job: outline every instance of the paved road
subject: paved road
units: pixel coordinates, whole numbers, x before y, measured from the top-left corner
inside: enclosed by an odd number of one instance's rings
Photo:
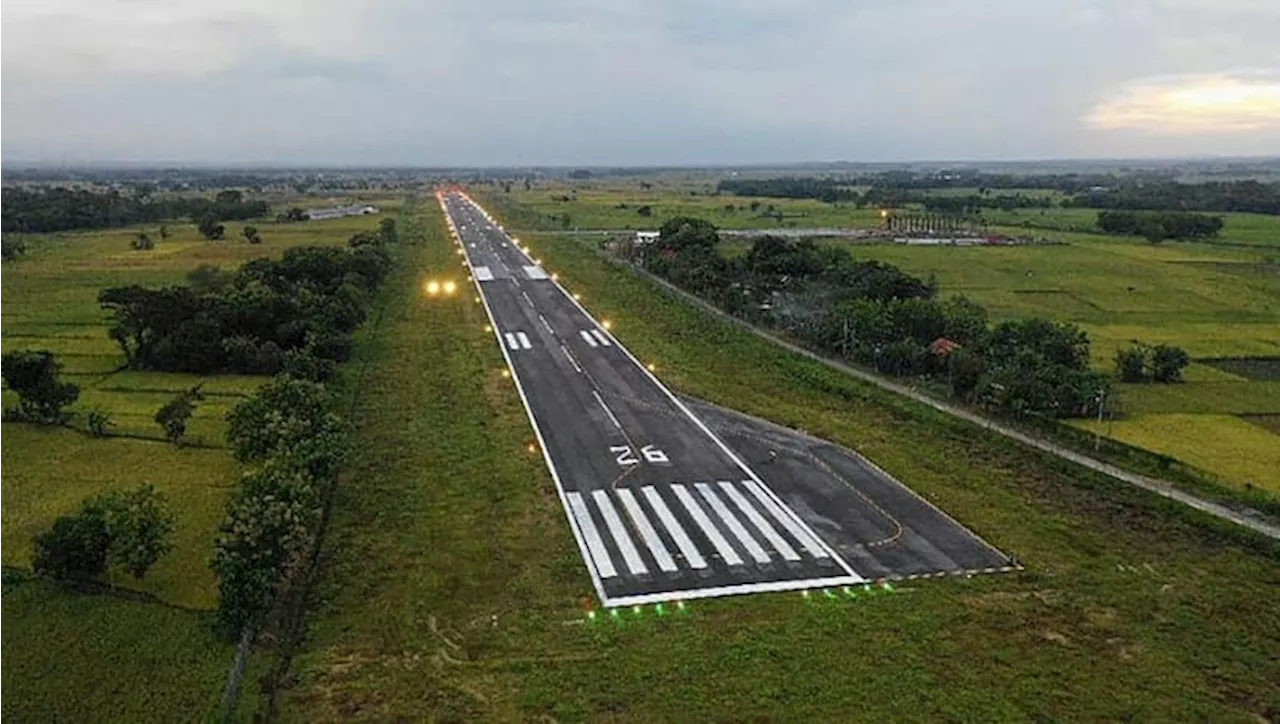
[[[751,592],[801,589],[860,583],[867,579],[783,501],[770,486],[613,337],[606,324],[595,320],[479,207],[458,191],[439,196],[449,222],[468,262],[566,510],[569,521],[603,605],[612,606]]]

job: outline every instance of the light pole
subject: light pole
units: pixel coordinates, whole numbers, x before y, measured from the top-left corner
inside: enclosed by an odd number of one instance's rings
[[[1099,388],[1097,392],[1096,397],[1098,408],[1098,412],[1097,425],[1095,429],[1095,453],[1100,449],[1100,442],[1103,418],[1103,414],[1106,396],[1106,388]]]

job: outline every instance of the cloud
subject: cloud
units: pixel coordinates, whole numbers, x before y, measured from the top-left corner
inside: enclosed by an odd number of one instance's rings
[[[991,158],[1225,152],[1239,148],[1266,148],[1276,135],[1264,125],[1199,135],[1113,123],[1154,114],[1154,98],[1170,90],[1167,79],[1225,79],[1257,84],[1230,69],[1279,67],[1280,7],[1272,0],[1074,0],[988,0],[976,7],[940,0],[884,2],[725,0],[539,0],[364,0],[6,0],[3,26],[4,158],[307,163],[540,164],[732,163],[828,159]]]
[[[1102,130],[1131,129],[1174,135],[1253,131],[1280,128],[1280,71],[1258,71],[1229,74],[1201,74],[1181,77],[1146,79],[1138,81],[1125,88],[1119,95],[1102,103],[1089,112],[1084,119],[1089,126]]]

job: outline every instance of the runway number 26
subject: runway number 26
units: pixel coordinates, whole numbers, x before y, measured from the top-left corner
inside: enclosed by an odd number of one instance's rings
[[[615,456],[617,463],[622,466],[636,465],[642,462],[635,455],[630,446],[611,446],[610,450]],[[646,462],[653,463],[668,463],[669,459],[665,453],[653,445],[647,445],[640,449],[640,453]]]

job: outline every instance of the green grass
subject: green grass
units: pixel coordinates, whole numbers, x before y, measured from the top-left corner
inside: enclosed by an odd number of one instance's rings
[[[533,247],[641,359],[656,361],[660,377],[685,392],[816,432],[857,448],[990,541],[1026,561],[1027,573],[922,583],[848,602],[781,594],[697,602],[685,615],[625,614],[623,622],[585,623],[583,608],[592,591],[545,469],[522,448],[533,438],[511,384],[500,377],[501,358],[478,305],[424,302],[415,289],[420,277],[453,269],[452,250],[436,228],[413,273],[402,273],[385,332],[363,348],[371,367],[355,414],[358,455],[338,492],[322,587],[306,651],[296,661],[296,680],[284,693],[284,720],[634,721],[849,720],[1251,720],[1275,716],[1280,690],[1280,612],[1271,602],[1280,579],[1280,550],[1240,538],[1179,507],[1015,446],[806,361],[661,293],[570,239],[538,238]]]
[[[36,579],[13,583],[6,581],[3,597],[3,718],[17,722],[187,722],[207,720],[216,710],[235,647],[214,637],[209,614],[149,602],[72,592]]]

